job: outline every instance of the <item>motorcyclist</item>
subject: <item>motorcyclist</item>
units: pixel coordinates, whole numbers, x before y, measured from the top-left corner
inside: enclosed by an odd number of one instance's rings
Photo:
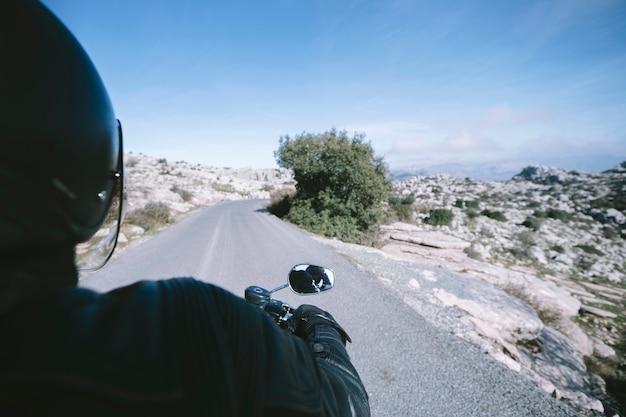
[[[326,272],[325,268],[315,265],[311,265],[306,268],[306,272],[308,272],[313,278],[313,284],[316,288],[318,292],[323,290],[326,286],[331,286],[330,280]]]
[[[0,408],[0,415],[88,415],[329,416],[369,416],[367,393],[345,350],[346,333],[330,314],[312,306],[300,306],[294,317],[295,335],[281,329],[254,306],[220,288],[188,278],[141,282],[103,294],[77,287],[78,278],[74,259],[76,243],[87,241],[107,221],[113,237],[101,240],[104,261],[109,256],[123,216],[122,131],[98,72],[76,39],[50,11],[35,0],[3,0],[0,4]]]

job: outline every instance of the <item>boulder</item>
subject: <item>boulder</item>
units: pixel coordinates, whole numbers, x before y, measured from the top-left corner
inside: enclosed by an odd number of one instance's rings
[[[391,233],[390,239],[403,242],[440,249],[456,249],[463,250],[471,245],[469,242],[440,233],[436,232],[414,232],[410,234],[402,233]]]
[[[381,230],[388,233],[390,239],[396,241],[412,244],[441,249],[455,249],[462,250],[470,246],[470,242],[440,232],[432,231],[426,231],[419,228],[415,225],[400,222],[396,222],[389,225],[381,226]]]

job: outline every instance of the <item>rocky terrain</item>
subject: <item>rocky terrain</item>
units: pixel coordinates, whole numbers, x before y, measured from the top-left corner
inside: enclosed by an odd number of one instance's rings
[[[294,181],[290,171],[283,169],[263,169],[216,167],[210,167],[183,161],[169,162],[165,159],[139,154],[125,154],[125,160],[127,200],[126,217],[118,245],[123,248],[127,244],[156,232],[161,228],[180,220],[194,210],[222,202],[244,199],[270,199],[270,193],[285,188],[293,189]],[[155,216],[161,221],[153,221]]]
[[[220,202],[241,199],[260,199],[269,198],[270,192],[284,186],[293,186],[294,182],[291,172],[284,169],[263,169],[216,167],[209,167],[198,164],[193,164],[183,161],[169,162],[163,158],[157,158],[140,154],[136,155],[130,154],[125,155],[125,167],[128,180],[126,185],[128,191],[129,211],[143,207],[147,203],[153,201],[166,202],[176,213],[185,213],[191,209]]]
[[[625,392],[626,370],[626,244],[626,163],[602,173],[581,173],[531,165],[507,182],[489,182],[455,178],[444,175],[414,177],[394,182],[397,195],[415,197],[409,218],[382,226],[378,249],[327,241],[392,288],[407,303],[432,322],[484,348],[485,352],[514,371],[535,382],[546,391],[590,415],[619,414],[619,405],[605,395],[607,388],[615,396]],[[199,208],[225,201],[250,198],[269,198],[271,193],[295,185],[291,173],[282,169],[215,168],[182,162],[172,162],[144,155],[128,154],[126,158],[128,201],[127,217],[119,239],[122,248],[134,241],[138,242]],[[450,212],[446,220],[437,225],[430,220],[435,210]],[[455,283],[446,283],[439,271],[457,271]]]
[[[484,297],[474,291],[452,294],[434,286],[430,301],[443,306],[454,306],[463,311],[471,329],[457,332],[460,336],[486,347],[493,357],[533,380],[550,393],[585,408],[600,411],[605,408],[598,400],[606,387],[617,397],[626,391],[626,246],[624,242],[626,230],[626,162],[600,174],[581,173],[537,166],[528,167],[508,182],[488,182],[454,178],[444,175],[411,178],[395,183],[396,191],[402,196],[415,195],[411,224],[397,223],[381,227],[385,235],[379,245],[384,252],[418,260],[446,270],[456,271],[494,285],[531,306],[532,312],[502,298]],[[429,219],[437,209],[449,211],[449,225],[429,225]],[[609,401],[604,401],[613,414],[619,408]]]

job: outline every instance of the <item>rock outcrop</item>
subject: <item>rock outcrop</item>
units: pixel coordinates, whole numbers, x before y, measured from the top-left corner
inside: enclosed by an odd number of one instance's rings
[[[481,345],[496,359],[531,379],[548,392],[587,409],[600,410],[603,405],[595,398],[605,385],[593,372],[601,371],[611,377],[626,379],[619,369],[626,361],[626,303],[626,244],[626,162],[602,173],[592,174],[538,166],[528,167],[508,182],[488,182],[454,178],[444,175],[411,178],[396,182],[396,193],[415,196],[413,223],[408,225],[396,223],[382,227],[381,249],[387,253],[424,262],[448,271],[457,271],[495,286],[531,307],[541,325],[533,321],[527,310],[498,297],[485,297],[483,293],[468,289],[458,293],[442,290],[433,291],[433,302],[456,306],[468,315],[461,320],[472,329],[458,335]],[[449,225],[432,226],[424,222],[432,209],[448,209],[454,216]],[[586,364],[590,359],[603,365],[600,370],[588,370]]]
[[[158,203],[164,205],[171,215],[172,222],[177,221],[193,210],[226,201],[245,199],[269,199],[271,192],[283,189],[293,189],[295,184],[292,173],[285,169],[220,168],[188,163],[184,161],[170,162],[165,159],[139,154],[125,154],[126,184],[128,202],[127,213],[132,215],[134,211],[140,210],[150,203]],[[122,247],[128,243],[141,238],[147,230],[127,220],[120,236],[120,242]],[[168,224],[161,224],[160,227],[164,227]]]

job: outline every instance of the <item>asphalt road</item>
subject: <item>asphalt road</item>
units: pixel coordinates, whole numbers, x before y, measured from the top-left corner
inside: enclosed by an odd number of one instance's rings
[[[302,303],[315,304],[331,312],[350,334],[354,343],[347,347],[369,393],[372,416],[574,416],[579,415],[494,361],[477,348],[429,324],[368,273],[356,267],[328,246],[313,239],[307,234],[279,220],[262,209],[262,201],[248,201],[218,204],[204,210],[169,228],[136,248],[128,250],[104,268],[81,281],[80,285],[104,291],[140,280],[190,276],[224,287],[241,296],[248,285],[258,285],[271,289],[285,282],[289,270],[295,263],[310,263],[331,267],[336,273],[336,287],[329,292],[310,297],[298,296],[287,289],[275,294],[276,298],[298,305]]]

